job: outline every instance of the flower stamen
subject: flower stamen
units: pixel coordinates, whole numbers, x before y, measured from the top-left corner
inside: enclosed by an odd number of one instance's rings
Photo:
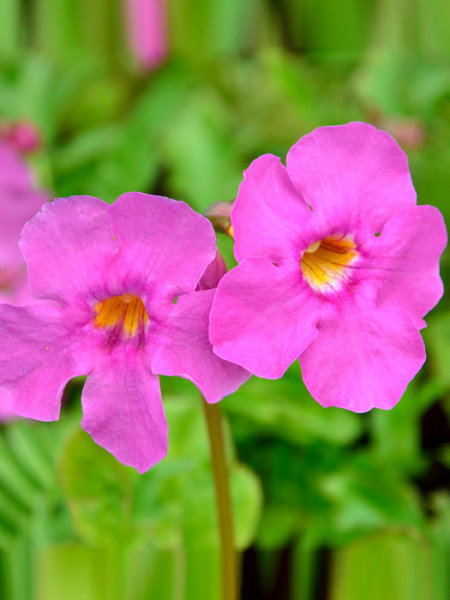
[[[97,302],[94,307],[95,315],[94,322],[97,327],[117,328],[122,329],[126,337],[135,337],[139,330],[144,331],[148,324],[149,320],[144,304],[141,299],[131,294],[125,294],[123,295],[111,297],[104,301]]]
[[[355,262],[359,255],[356,249],[356,245],[350,236],[333,235],[315,242],[306,249],[301,259],[301,268],[303,275],[310,286],[315,292],[326,293],[338,291],[349,278],[352,271],[348,268]]]

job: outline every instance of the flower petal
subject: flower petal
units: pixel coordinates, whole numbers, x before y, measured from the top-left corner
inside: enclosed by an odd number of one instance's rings
[[[59,416],[61,397],[66,383],[73,377],[84,374],[87,370],[73,358],[71,346],[72,341],[66,327],[61,324],[59,312],[52,308],[37,305],[28,307],[13,307],[6,305],[0,305],[0,385],[11,392],[13,412],[19,416],[46,421],[58,420]]]
[[[264,256],[270,259],[279,261],[285,255],[299,255],[314,239],[310,240],[309,223],[310,212],[302,197],[293,185],[285,168],[278,157],[267,154],[256,159],[245,172],[231,215],[235,242],[234,254],[239,262],[249,256]]]
[[[31,290],[37,297],[50,298],[57,300],[64,299],[69,302],[82,291],[94,287],[105,272],[111,258],[117,251],[106,212],[108,205],[99,199],[88,196],[75,196],[67,198],[61,198],[46,204],[42,209],[24,228],[20,245],[27,264]]]
[[[110,452],[121,462],[137,469],[141,474],[161,460],[167,454],[168,440],[168,428],[162,403],[158,377],[152,374],[139,355],[122,348],[99,361],[93,371],[88,377],[82,393],[83,418],[82,426],[92,437],[94,441]]]
[[[359,269],[359,276],[372,281],[377,288],[378,304],[385,306],[396,306],[408,311],[415,320],[418,327],[424,327],[423,316],[436,305],[443,293],[443,285],[439,273],[439,259],[447,243],[446,227],[441,213],[433,206],[417,206],[410,209],[400,211],[393,216],[384,227],[380,237],[374,237],[365,247],[366,256]]]
[[[205,271],[202,276],[197,286],[196,290],[205,290],[212,289],[216,288],[219,282],[224,275],[227,271],[227,267],[223,258],[219,251],[217,251],[215,259],[210,263]]]
[[[236,365],[220,358],[214,353],[208,335],[209,314],[214,296],[214,290],[204,290],[181,296],[173,307],[172,312],[164,326],[158,341],[158,348],[152,362],[152,371],[162,375],[171,375],[183,377],[193,382],[200,390],[208,402],[213,403],[234,392],[252,376],[248,372]]]
[[[210,321],[210,339],[217,354],[225,359],[238,364],[257,376],[273,379],[280,378],[288,367],[312,341],[317,335],[315,324],[317,317],[317,308],[318,300],[303,279],[298,264],[295,270],[276,266],[262,258],[246,259],[237,267],[226,274],[219,284],[213,304]]]
[[[333,318],[320,323],[318,336],[300,357],[304,382],[313,397],[324,406],[335,406],[358,412],[365,412],[374,407],[390,410],[400,399],[410,381],[421,368],[426,358],[423,341],[410,316],[405,311],[395,308],[371,309],[354,306],[342,310]]]
[[[13,416],[12,405],[12,399],[10,393],[5,390],[0,389],[0,423],[10,420]]]
[[[162,288],[163,284],[175,294],[193,291],[206,268],[216,257],[215,234],[212,226],[206,218],[198,214],[186,203],[159,196],[155,196],[134,192],[130,192],[119,197],[109,209],[114,235],[122,251],[123,264],[119,264],[114,268],[128,270],[130,265],[138,263],[145,266],[145,274],[149,283],[158,281],[158,287]]]
[[[416,196],[410,176],[407,157],[391,136],[366,123],[354,122],[346,125],[322,127],[303,137],[291,148],[287,156],[287,171],[298,189],[323,223],[333,221],[334,225],[342,228],[346,223],[349,230],[363,227],[374,233],[379,232],[388,219],[398,210],[412,206],[416,203]]]
[[[48,200],[45,193],[32,190],[14,188],[6,189],[0,188],[0,284],[4,280],[14,276],[20,270],[25,267],[22,254],[19,248],[19,240],[20,234],[26,222],[34,216]]]
[[[0,141],[0,187],[3,189],[8,188],[27,189],[31,187],[31,171],[26,163],[22,159],[18,152],[12,149],[11,145]]]

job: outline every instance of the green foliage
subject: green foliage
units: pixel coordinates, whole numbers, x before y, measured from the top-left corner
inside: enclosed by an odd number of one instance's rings
[[[159,571],[175,570],[178,577],[186,577],[186,591],[199,585],[194,574],[200,575],[207,563],[215,577],[205,583],[204,598],[212,598],[220,588],[219,554],[215,502],[208,443],[199,399],[189,395],[166,397],[165,408],[171,432],[170,453],[163,462],[142,476],[132,469],[121,464],[78,427],[77,411],[66,414],[60,423],[37,424],[20,421],[8,425],[0,450],[0,565],[2,555],[7,565],[16,548],[28,550],[19,565],[29,573],[29,586],[33,582],[31,570],[23,565],[30,557],[30,551],[37,552],[38,570],[37,588],[38,598],[56,598],[57,589],[67,589],[68,598],[73,592],[74,560],[84,575],[82,586],[91,597],[101,599],[104,591],[98,587],[105,576],[111,577],[120,564],[123,590],[128,590],[130,600],[140,596],[138,590],[163,589],[169,585]],[[237,547],[244,550],[253,541],[261,514],[262,499],[259,481],[250,469],[236,462],[229,435],[228,444]],[[16,573],[14,568],[4,584],[0,583],[0,594],[14,594],[23,583],[10,578]],[[96,568],[91,562],[94,556],[99,557]],[[154,574],[150,578],[147,568]]]

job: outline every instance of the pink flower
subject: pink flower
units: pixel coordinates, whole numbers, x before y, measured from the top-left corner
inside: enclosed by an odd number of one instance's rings
[[[20,233],[24,225],[41,207],[48,199],[45,193],[34,188],[32,184],[31,171],[16,151],[6,144],[0,142],[0,302],[9,302],[15,304],[20,304],[26,302],[29,296],[25,265],[18,244]]]
[[[168,18],[166,0],[126,0],[126,10],[129,44],[136,58],[142,66],[150,69],[154,69],[167,58],[168,49],[167,32],[167,24]]]
[[[28,154],[36,151],[42,146],[42,141],[40,133],[37,127],[33,123],[25,121],[19,121],[12,124],[4,123],[0,123],[0,134],[1,138],[20,154]]]
[[[31,183],[31,172],[15,150],[5,143],[0,142],[0,302],[9,302],[15,304],[21,304],[27,301],[29,296],[25,264],[19,249],[18,244],[20,233],[24,225],[41,207],[47,199],[44,193],[33,189]],[[8,419],[12,416],[10,394],[4,390],[0,390],[0,422]]]
[[[433,206],[417,206],[406,155],[389,135],[365,123],[352,123],[343,126],[319,128],[296,143],[288,152],[286,168],[276,156],[265,155],[255,160],[247,171],[232,212],[236,258],[240,264],[224,276],[218,287],[211,314],[210,338],[218,355],[242,366],[258,376],[275,379],[281,377],[289,365],[299,357],[305,383],[312,395],[324,406],[337,406],[360,412],[376,407],[388,409],[394,406],[425,361],[425,351],[419,329],[426,325],[422,318],[440,299],[443,289],[439,273],[439,258],[446,244],[446,231],[442,216]]]
[[[12,391],[14,412],[20,416],[47,421],[58,420],[62,392],[68,380],[79,375],[88,375],[82,396],[83,414],[82,425],[95,441],[114,454],[121,461],[143,472],[163,458],[167,451],[167,428],[157,375],[177,375],[191,380],[199,387],[208,402],[216,402],[237,389],[250,376],[242,368],[220,359],[213,353],[208,338],[208,320],[215,289],[194,291],[204,271],[216,257],[215,235],[209,222],[185,204],[167,198],[128,192],[110,206],[99,199],[87,196],[59,199],[49,204],[23,229],[21,245],[27,265],[34,302],[25,307],[0,306],[0,385]]]

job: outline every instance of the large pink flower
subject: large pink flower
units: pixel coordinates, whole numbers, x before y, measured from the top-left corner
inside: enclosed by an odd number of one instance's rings
[[[187,205],[167,198],[128,192],[110,206],[98,199],[89,196],[60,199],[48,204],[23,230],[21,246],[27,265],[34,302],[26,307],[0,306],[0,384],[12,392],[15,412],[21,416],[48,421],[58,419],[62,392],[68,380],[78,375],[88,375],[82,396],[83,416],[82,426],[93,438],[123,462],[143,472],[163,458],[167,450],[167,430],[157,374],[181,376],[194,381],[209,402],[216,402],[239,387],[250,376],[242,368],[216,357],[208,340],[208,321],[214,289],[195,290],[208,265],[216,258],[215,237],[211,224]],[[204,288],[213,283],[210,274]]]
[[[246,172],[232,214],[236,257],[240,264],[223,278],[218,287],[211,314],[210,337],[218,356],[237,363],[260,377],[279,378],[293,361],[299,357],[305,383],[312,395],[324,406],[337,406],[360,412],[376,407],[387,409],[393,407],[425,360],[425,351],[419,329],[425,325],[422,317],[439,301],[443,290],[439,272],[439,258],[446,244],[446,231],[442,216],[433,206],[417,206],[406,155],[388,134],[364,123],[351,123],[343,126],[319,128],[303,138],[289,150],[286,168],[276,156],[265,155],[255,160]]]

